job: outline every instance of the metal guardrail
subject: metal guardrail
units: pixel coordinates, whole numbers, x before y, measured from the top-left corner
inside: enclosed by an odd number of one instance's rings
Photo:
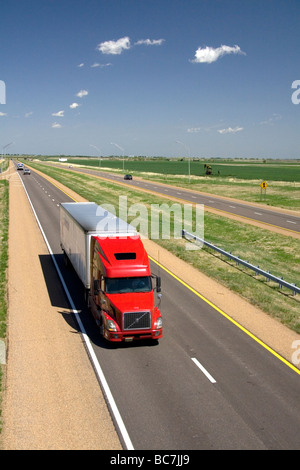
[[[293,295],[300,294],[300,288],[296,286],[296,284],[289,283],[281,278],[275,276],[270,273],[259,268],[259,266],[255,266],[248,262],[224,250],[216,246],[211,243],[204,240],[190,233],[185,230],[182,230],[182,235],[187,239],[191,240],[195,240],[208,247],[226,256],[230,259],[235,261],[238,265],[240,264],[250,269],[251,270],[255,271],[256,275],[260,274],[266,278],[268,282],[271,280],[279,284],[279,288],[285,287],[293,291]]]

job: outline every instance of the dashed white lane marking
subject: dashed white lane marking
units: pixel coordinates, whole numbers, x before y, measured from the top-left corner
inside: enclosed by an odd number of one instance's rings
[[[210,381],[212,383],[216,383],[216,381],[211,375],[202,365],[196,358],[191,358],[192,360],[195,364],[204,374]]]

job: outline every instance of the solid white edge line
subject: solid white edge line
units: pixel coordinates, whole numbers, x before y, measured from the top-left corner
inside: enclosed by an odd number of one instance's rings
[[[72,310],[75,316],[90,356],[93,365],[104,392],[112,413],[117,424],[127,450],[134,450],[134,448],[121,416],[102,370],[86,332],[80,318],[77,310],[63,278],[52,251],[42,227],[36,213],[29,196],[24,184],[19,174],[18,174],[37,222],[55,267],[66,294]]]
[[[196,358],[191,358],[191,359],[196,365],[204,374],[210,381],[212,383],[216,383],[216,381],[209,373],[201,364]]]

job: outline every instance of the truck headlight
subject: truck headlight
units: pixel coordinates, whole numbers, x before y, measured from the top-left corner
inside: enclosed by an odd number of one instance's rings
[[[106,329],[110,331],[117,331],[117,329],[115,323],[111,320],[107,320],[106,323]]]
[[[157,329],[161,329],[162,327],[162,317],[158,317],[156,323],[156,327]]]

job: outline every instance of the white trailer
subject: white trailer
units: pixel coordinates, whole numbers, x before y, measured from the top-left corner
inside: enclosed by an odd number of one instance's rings
[[[114,238],[112,237],[133,236],[137,234],[136,229],[110,212],[93,202],[76,202],[72,203],[60,203],[60,241],[66,263],[70,261],[83,284],[86,290],[90,290],[90,242],[92,236],[107,237]]]

